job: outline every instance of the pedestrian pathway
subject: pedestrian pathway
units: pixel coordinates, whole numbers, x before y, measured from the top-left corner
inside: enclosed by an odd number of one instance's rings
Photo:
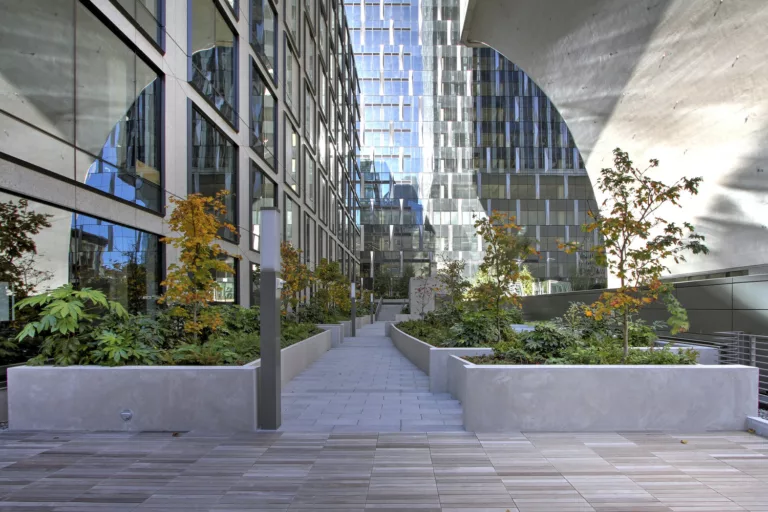
[[[356,330],[357,337],[348,337],[340,347],[332,349],[288,384],[283,391],[283,431],[306,432],[316,431],[327,432],[414,432],[463,431],[462,411],[459,403],[448,394],[429,393],[429,377],[402,355],[385,335],[383,321]]]

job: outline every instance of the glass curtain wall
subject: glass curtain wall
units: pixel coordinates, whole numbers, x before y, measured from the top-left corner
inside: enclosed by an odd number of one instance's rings
[[[212,197],[223,191],[228,192],[222,199],[227,210],[222,220],[236,227],[237,221],[236,151],[234,143],[230,140],[195,108],[192,108],[191,131],[191,141],[190,192]],[[237,234],[225,229],[221,237],[234,242],[237,242]]]
[[[191,44],[190,53],[192,65],[190,81],[194,88],[213,105],[227,122],[236,127],[237,121],[236,96],[237,89],[236,64],[236,40],[234,32],[230,26],[226,16],[219,8],[216,0],[190,0],[190,16]]]
[[[360,197],[359,221],[365,231],[359,253],[366,277],[382,273],[398,276],[436,270],[444,259],[465,259],[468,276],[474,275],[483,256],[482,245],[473,226],[475,218],[499,209],[517,217],[528,237],[536,238],[542,255],[525,263],[539,279],[566,279],[578,272],[576,255],[565,255],[553,241],[559,236],[564,241],[580,233],[576,219],[595,205],[583,163],[568,130],[554,106],[525,73],[492,49],[471,49],[460,45],[459,0],[385,0],[376,4],[352,0],[346,7],[361,89],[359,93],[362,180],[357,184]],[[580,196],[565,196],[570,183],[578,184]]]
[[[162,278],[162,264],[159,237],[155,235],[93,217],[29,200],[28,211],[51,216],[47,219],[51,225],[32,237],[37,247],[37,252],[30,264],[35,271],[32,276],[36,293],[70,283],[79,288],[90,287],[104,292],[110,300],[118,301],[132,313],[148,313],[153,310],[160,293],[160,282]],[[11,194],[0,192],[0,203],[18,202],[20,198]]]
[[[0,113],[0,124],[7,141],[4,151],[70,179],[76,180],[100,191],[143,207],[158,211],[163,207],[161,193],[161,111],[162,79],[159,73],[79,1],[67,0],[0,0],[1,23],[0,33],[3,49],[0,53],[0,110],[14,117]],[[32,138],[36,143],[33,151],[29,146]]]

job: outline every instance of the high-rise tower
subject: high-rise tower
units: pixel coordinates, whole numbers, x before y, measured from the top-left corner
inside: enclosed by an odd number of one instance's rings
[[[536,238],[540,256],[526,263],[538,279],[567,280],[580,274],[578,255],[568,255],[558,249],[558,240],[581,239],[580,225],[595,206],[591,185],[570,133],[554,106],[525,73],[492,49],[470,49],[459,44],[459,0],[384,0],[374,3],[348,2],[346,8],[360,79],[360,124],[361,150],[360,221],[363,238],[360,257],[364,277],[383,272],[401,276],[439,265],[443,259],[465,259],[468,274],[474,274],[482,257],[482,245],[473,228],[473,217],[497,210],[511,213],[524,228],[527,236]]]

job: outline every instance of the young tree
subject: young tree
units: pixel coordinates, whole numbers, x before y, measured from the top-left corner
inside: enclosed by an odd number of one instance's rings
[[[476,290],[475,297],[486,297],[496,316],[498,332],[501,333],[502,311],[509,304],[519,306],[519,301],[514,289],[515,282],[519,280],[522,263],[530,255],[537,253],[529,239],[520,235],[521,228],[514,223],[515,218],[504,213],[493,211],[489,217],[476,220],[475,225],[477,232],[483,239],[484,243],[485,255],[479,269],[487,275],[488,280],[480,285],[481,289]]]
[[[294,248],[289,242],[281,242],[281,277],[284,281],[281,296],[283,314],[287,314],[289,306],[293,311],[297,307],[300,301],[300,293],[308,287],[309,287],[313,279],[312,273],[308,268],[301,260],[301,255],[302,251]]]
[[[170,201],[174,208],[169,220],[169,227],[180,235],[164,237],[161,241],[180,250],[179,264],[171,264],[168,268],[166,279],[161,283],[166,289],[159,302],[169,305],[171,314],[184,319],[184,330],[196,340],[205,328],[215,332],[224,323],[217,310],[208,308],[219,285],[215,279],[215,271],[234,274],[234,268],[219,258],[227,254],[216,241],[220,239],[219,233],[224,229],[235,231],[235,227],[220,220],[227,212],[222,199],[226,192],[221,192],[214,197],[208,197],[193,193],[183,200],[171,197]]]
[[[437,279],[442,283],[446,290],[453,306],[455,307],[462,301],[464,294],[471,284],[464,276],[464,271],[467,264],[464,260],[443,260],[444,266],[437,271]]]
[[[316,267],[314,275],[315,281],[318,285],[317,292],[312,299],[319,303],[326,313],[330,313],[332,310],[345,311],[351,309],[351,302],[349,296],[350,285],[346,276],[341,272],[341,268],[339,262],[329,262],[326,258],[322,258]]]
[[[18,203],[11,201],[0,204],[0,282],[7,282],[12,286],[17,297],[23,298],[33,293],[38,285],[52,277],[52,273],[38,269],[36,262],[37,249],[36,244],[32,236],[40,233],[43,228],[51,227],[49,220],[52,216],[48,214],[40,214],[28,209],[28,200],[19,198]]]
[[[661,275],[669,271],[666,263],[673,260],[676,264],[685,260],[685,252],[707,254],[709,249],[703,244],[705,237],[697,234],[693,225],[685,221],[680,225],[662,218],[658,213],[661,208],[680,207],[681,194],[697,195],[702,178],[682,178],[670,185],[651,178],[647,172],[658,167],[658,160],[650,160],[649,166],[642,171],[634,166],[627,153],[617,148],[614,152],[614,168],[603,168],[597,186],[606,197],[602,204],[601,214],[592,216],[592,221],[581,228],[587,232],[598,232],[604,242],[592,248],[597,262],[619,278],[620,286],[614,291],[606,291],[584,313],[599,319],[611,314],[618,314],[623,324],[624,360],[629,355],[629,327],[632,317],[646,306],[660,299],[665,302],[671,317],[668,322],[673,334],[688,329],[687,313],[672,294],[672,286],[661,282]],[[569,246],[568,251],[572,252],[574,248]]]

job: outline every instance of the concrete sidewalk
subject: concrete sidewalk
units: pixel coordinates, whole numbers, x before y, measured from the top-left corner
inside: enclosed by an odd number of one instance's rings
[[[459,403],[448,394],[430,394],[428,377],[402,355],[384,333],[384,322],[377,323],[357,329],[358,337],[346,337],[341,347],[332,349],[292,381],[283,391],[283,431],[412,432],[463,431],[462,411]]]

